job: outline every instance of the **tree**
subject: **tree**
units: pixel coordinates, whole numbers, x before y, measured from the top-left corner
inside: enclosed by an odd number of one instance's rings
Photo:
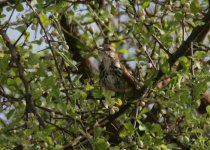
[[[210,1],[204,0],[171,0],[167,1],[151,0],[101,0],[97,1],[73,0],[62,0],[58,1],[52,0],[15,0],[8,1],[4,0],[0,2],[1,13],[0,19],[0,95],[2,116],[7,118],[1,120],[0,149],[114,149],[207,149],[209,145],[209,118],[210,112],[209,101],[209,52],[210,48],[208,32],[210,28]],[[138,92],[134,94],[128,93],[120,94],[102,89],[99,84],[98,67],[101,59],[96,48],[104,42],[111,42],[122,57],[122,63],[132,71],[138,83]]]

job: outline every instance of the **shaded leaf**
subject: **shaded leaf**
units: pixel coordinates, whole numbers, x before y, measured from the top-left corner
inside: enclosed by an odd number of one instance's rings
[[[143,8],[147,8],[150,4],[150,1],[152,0],[144,0],[142,6]]]
[[[24,9],[23,5],[21,5],[23,4],[19,2],[16,6],[16,10],[19,12],[23,11]]]
[[[190,62],[188,58],[184,56],[180,57],[179,60],[180,64],[185,68],[183,69],[189,69],[190,65]]]
[[[87,91],[91,91],[93,88],[94,90],[94,86],[91,86],[88,82],[85,86],[85,90]]]
[[[107,145],[107,141],[103,138],[97,138],[94,143],[95,147],[95,149],[97,149],[100,150],[98,149],[103,150],[107,150],[108,146]]]
[[[166,62],[160,66],[160,68],[163,73],[168,74],[170,71],[170,66],[168,62]]]
[[[207,112],[210,116],[210,106],[207,106],[206,109]]]
[[[44,27],[46,27],[50,24],[50,20],[49,20],[48,16],[43,13],[40,13],[39,15],[41,22],[42,23]]]
[[[64,59],[66,63],[72,67],[74,67],[77,71],[78,69],[76,66],[77,63],[73,60],[69,59],[63,52],[57,50],[56,52]]]

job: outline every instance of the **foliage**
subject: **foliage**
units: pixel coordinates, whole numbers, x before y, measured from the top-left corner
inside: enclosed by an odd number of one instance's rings
[[[56,1],[52,0],[17,0],[10,3],[5,1],[0,2],[0,99],[1,103],[0,142],[1,149],[10,149],[20,146],[30,149],[109,149],[114,150],[127,149],[207,149],[210,145],[209,139],[210,133],[209,118],[210,112],[209,106],[204,108],[207,112],[201,115],[195,110],[199,107],[202,94],[209,88],[210,82],[209,69],[210,45],[208,32],[210,27],[210,17],[209,4],[207,0],[165,0],[161,1],[155,0],[101,0],[97,1],[69,0]],[[102,89],[99,84],[98,67],[100,60],[96,47],[107,41],[111,42],[122,56],[122,62],[132,70],[138,82],[139,93],[135,96],[127,94],[118,94]]]

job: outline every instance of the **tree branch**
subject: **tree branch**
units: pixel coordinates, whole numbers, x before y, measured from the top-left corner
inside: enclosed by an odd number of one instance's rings
[[[13,100],[14,101],[20,101],[21,99],[20,98],[16,98],[9,95],[0,90],[0,96],[4,97],[4,98]]]
[[[159,45],[161,49],[162,48],[166,54],[167,54],[170,58],[171,54],[167,48],[165,48],[165,47],[155,35],[153,34],[152,36]]]
[[[174,54],[172,56],[169,60],[170,67],[171,66],[175,65],[174,64],[178,59],[179,58],[189,52],[189,50],[191,42],[196,41],[196,42],[200,42],[200,38],[206,35],[208,32],[210,28],[210,10],[209,10],[203,19],[204,25],[195,27],[188,38],[186,39],[188,40],[184,41]]]
[[[198,27],[194,28],[190,35],[185,42],[184,41],[181,45],[174,54],[173,53],[169,59],[170,66],[172,67],[177,60],[182,56],[186,55],[189,51],[190,43],[197,40],[197,37],[205,34],[205,36],[207,31],[206,29],[210,27],[210,10],[206,15],[203,20],[204,21],[204,25],[200,26],[196,26]],[[136,95],[131,99],[129,103],[120,107],[118,112],[112,115],[110,115],[104,119],[103,118],[100,122],[99,120],[99,126],[103,127],[111,123],[120,116],[125,113],[132,104],[132,100],[133,100],[137,98],[138,99],[142,98],[149,89],[148,87],[144,86],[142,88],[138,90]],[[157,85],[156,84],[161,78],[164,74],[160,69],[157,74],[156,78],[153,79],[153,86]],[[78,143],[83,141],[87,139],[86,138],[85,136],[79,136],[79,137],[75,139],[79,141]],[[64,148],[67,149],[72,147],[71,143],[65,145]],[[93,129],[91,128],[86,131],[90,134],[93,132]],[[77,145],[76,143],[75,147]],[[206,31],[205,33],[204,30]]]
[[[28,81],[27,80],[24,73],[24,68],[21,63],[20,56],[20,55],[17,50],[15,46],[12,45],[9,38],[5,32],[1,28],[0,30],[0,34],[5,42],[6,45],[10,51],[12,59],[16,65],[17,69],[18,69],[18,73],[19,77],[21,80],[24,86],[25,91],[24,95],[26,102],[26,113],[32,113],[36,116],[38,120],[40,125],[44,127],[45,125],[44,121],[41,117],[38,112],[37,112],[32,99],[31,88]]]
[[[56,68],[58,72],[60,78],[60,82],[61,82],[65,90],[66,96],[67,98],[66,103],[68,103],[69,99],[70,99],[68,95],[69,95],[68,92],[69,91],[65,89],[67,88],[63,78],[61,70],[59,68],[59,64],[56,58],[56,54],[55,53],[52,44],[51,46],[50,38],[49,38],[46,30],[39,16],[39,15],[34,9],[30,3],[26,0],[27,5],[28,5],[35,15],[38,20],[39,23],[44,32],[45,36],[51,52],[55,63]]]

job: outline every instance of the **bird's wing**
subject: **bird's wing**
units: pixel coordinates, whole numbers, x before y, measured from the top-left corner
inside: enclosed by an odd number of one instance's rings
[[[129,71],[124,67],[123,68],[123,75],[127,80],[134,90],[135,88],[136,90],[136,83],[135,79]]]

